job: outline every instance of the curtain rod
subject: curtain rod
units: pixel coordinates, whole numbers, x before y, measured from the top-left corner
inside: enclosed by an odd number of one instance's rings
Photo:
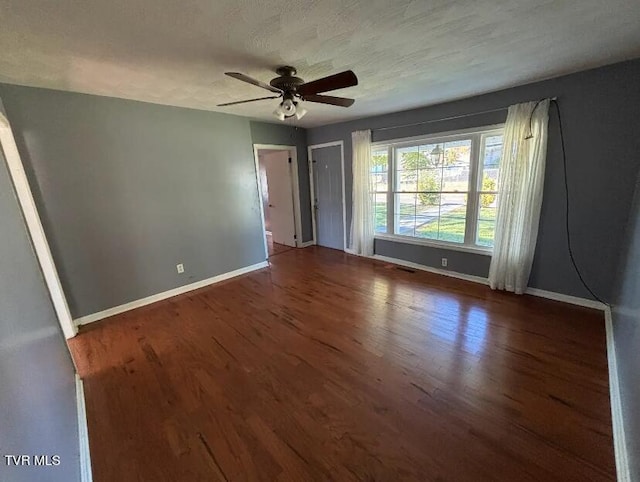
[[[474,116],[503,111],[508,109],[508,107],[499,108],[488,110],[478,112],[446,117],[408,124],[400,125],[396,126],[392,126],[377,128],[372,129],[372,131],[382,131],[401,128],[409,127],[426,124],[445,121]],[[552,100],[558,100],[555,96],[549,99]]]

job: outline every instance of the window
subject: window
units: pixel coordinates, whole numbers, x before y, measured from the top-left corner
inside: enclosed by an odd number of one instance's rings
[[[372,177],[371,182],[373,193],[374,224],[376,233],[387,233],[387,199],[389,174],[388,151],[387,149],[378,150],[374,149],[372,152]]]
[[[389,236],[431,244],[457,245],[474,249],[491,250],[493,242],[498,194],[498,175],[502,150],[502,128],[493,127],[481,130],[462,131],[416,140],[406,140],[374,145],[372,149],[372,160],[371,181],[376,235],[380,237]]]

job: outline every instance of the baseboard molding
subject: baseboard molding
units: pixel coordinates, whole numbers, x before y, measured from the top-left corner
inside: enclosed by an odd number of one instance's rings
[[[614,343],[612,315],[610,307],[607,305],[604,311],[605,315],[607,354],[609,377],[610,400],[613,432],[614,448],[617,476],[618,482],[630,482],[631,480],[623,418],[617,366],[616,352]]]
[[[481,284],[488,285],[487,278],[431,267],[395,258],[379,255],[375,255],[371,258],[415,269],[451,277]],[[571,304],[600,310],[604,311],[607,306],[597,301],[577,297],[535,288],[527,288],[525,294]]]
[[[533,288],[527,288],[524,294],[527,294],[556,301],[560,301],[566,303],[604,311],[608,307],[605,304],[597,301],[563,294],[555,292]]]
[[[147,305],[191,291],[211,285],[232,278],[263,268],[268,267],[268,262],[264,261],[259,263],[242,268],[193,283],[137,300],[114,307],[95,313],[75,319],[76,326],[82,325],[90,323]]]
[[[370,258],[394,264],[419,270],[464,280],[486,285],[488,284],[487,279],[482,277],[446,270],[436,268],[408,261],[390,257],[379,255],[374,255]]]
[[[315,241],[313,240],[305,242],[304,242],[300,244],[299,248],[305,248],[310,246],[315,245]]]
[[[76,385],[77,413],[78,419],[79,446],[80,460],[80,468],[81,482],[92,482],[92,473],[87,421],[83,382],[77,374],[75,375]]]

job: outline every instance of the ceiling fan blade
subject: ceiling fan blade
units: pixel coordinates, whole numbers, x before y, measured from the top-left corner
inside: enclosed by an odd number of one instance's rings
[[[235,72],[225,72],[225,75],[229,76],[236,79],[268,90],[272,92],[279,93],[283,92],[281,90],[270,85],[264,82],[260,81],[241,73]]]
[[[335,90],[358,85],[358,80],[355,74],[350,70],[336,74],[309,82],[298,87],[297,92],[302,96]]]
[[[232,102],[220,104],[216,105],[219,107],[223,106],[227,106],[246,103],[258,101],[263,100],[280,98],[282,96],[269,96],[265,97],[246,100]]]
[[[345,107],[349,107],[354,104],[355,100],[354,99],[339,97],[332,96],[318,95],[310,94],[312,95],[305,95],[302,97],[304,101],[319,103],[327,104]]]

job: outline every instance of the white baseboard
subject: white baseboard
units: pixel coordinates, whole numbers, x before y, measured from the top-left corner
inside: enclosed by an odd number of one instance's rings
[[[616,353],[613,334],[612,314],[609,305],[604,309],[605,318],[608,368],[609,374],[609,384],[614,446],[617,476],[618,482],[630,482],[631,478],[627,450],[626,439],[622,414],[622,408],[619,384],[617,365]]]
[[[488,283],[487,279],[482,277],[446,270],[436,268],[408,261],[390,257],[379,255],[375,255],[370,258],[390,263],[419,270],[451,277],[464,280],[487,285]]]
[[[379,255],[375,255],[371,258],[391,263],[420,270],[486,285],[488,285],[487,278],[431,267],[408,261]],[[606,305],[597,301],[577,297],[535,288],[527,288],[525,294],[585,307],[601,310],[605,311]]]
[[[300,244],[299,248],[305,248],[310,246],[315,245],[315,241],[313,240],[305,242],[304,242]]]
[[[566,303],[604,311],[606,309],[607,305],[598,301],[568,295],[545,290],[534,288],[527,288],[524,294],[527,294],[552,300],[559,301]]]
[[[92,482],[92,473],[87,421],[83,382],[77,374],[75,375],[76,383],[77,415],[78,419],[79,446],[80,460],[80,468],[81,482]]]
[[[263,268],[268,267],[268,262],[264,261],[259,263],[215,276],[207,279],[186,285],[141,299],[130,302],[98,312],[75,319],[76,325],[83,325],[141,307],[194,290],[201,288]]]

